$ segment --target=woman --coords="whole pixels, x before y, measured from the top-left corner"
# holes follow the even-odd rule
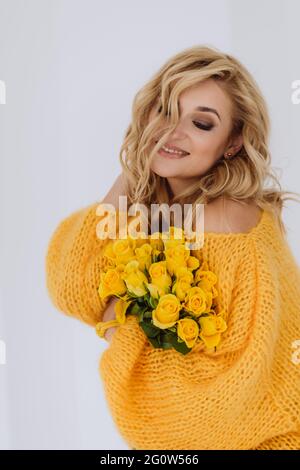
[[[293,347],[300,338],[300,272],[287,241],[281,210],[288,193],[280,190],[280,185],[272,171],[268,146],[269,120],[266,104],[254,80],[242,64],[230,55],[209,47],[192,47],[173,56],[137,94],[133,103],[132,119],[120,152],[120,159],[123,171],[102,202],[113,204],[118,211],[118,196],[126,195],[130,204],[142,203],[149,207],[154,203],[205,205],[204,240],[201,257],[218,276],[219,303],[226,313],[227,328],[217,353],[196,348],[184,357],[174,350],[153,349],[133,316],[129,316],[123,325],[107,328],[105,338],[111,343],[102,355],[99,368],[107,399],[113,418],[123,437],[132,449],[300,449],[300,364],[292,360]],[[51,239],[47,255],[47,284],[51,298],[59,310],[94,326],[100,321],[114,320],[114,300],[100,300],[97,294],[106,242],[96,237],[96,226],[99,220],[96,214],[97,202],[68,216],[60,223]],[[264,187],[268,179],[273,180],[273,187]]]

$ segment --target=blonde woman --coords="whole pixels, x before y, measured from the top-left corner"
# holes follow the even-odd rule
[[[300,271],[288,244],[281,211],[289,193],[281,190],[280,184],[272,170],[268,144],[270,123],[266,103],[253,77],[237,59],[214,48],[195,46],[172,56],[137,94],[133,102],[132,117],[120,153],[122,172],[101,202],[112,203],[118,211],[119,196],[127,196],[129,204],[142,203],[149,207],[154,204],[205,204],[204,243],[200,256],[218,276],[219,303],[226,313],[227,329],[216,352],[199,347],[184,356],[173,350],[153,349],[133,316],[127,317],[126,323],[106,330],[105,338],[109,343],[100,360],[99,369],[109,407],[118,429],[131,449],[228,449],[291,450],[300,449],[300,366],[295,349],[300,339]],[[97,238],[96,233],[98,201],[66,217],[56,229],[49,244],[46,267],[49,294],[59,310],[91,325],[115,319],[114,300],[100,300],[97,293],[103,262],[104,241]]]

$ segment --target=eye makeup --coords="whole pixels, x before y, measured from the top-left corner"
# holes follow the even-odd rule
[[[215,126],[213,125],[215,124],[205,123],[198,121],[192,120],[193,123],[195,127],[202,130],[209,131]],[[162,106],[160,106],[158,110],[158,113],[160,113],[162,109]],[[167,116],[170,114],[168,113],[164,114]]]

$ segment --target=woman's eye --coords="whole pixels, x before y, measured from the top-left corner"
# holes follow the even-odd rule
[[[198,121],[192,121],[195,126],[196,127],[206,131],[210,131],[214,126],[213,124],[205,124]],[[162,109],[162,106],[160,106],[158,110],[158,113],[160,113]],[[167,116],[171,115],[169,113],[165,113],[166,117]]]
[[[200,122],[196,121],[193,121],[194,125],[198,128],[202,129],[203,130],[209,131],[210,130],[214,127],[212,124],[204,124]]]

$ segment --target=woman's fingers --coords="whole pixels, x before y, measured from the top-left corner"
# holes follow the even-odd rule
[[[106,330],[104,335],[105,339],[109,342],[111,341],[111,337],[112,337],[114,333],[117,328],[115,327],[111,327]]]
[[[103,315],[103,321],[108,321],[113,320],[116,318],[116,314],[114,308],[115,305],[118,299],[114,298],[111,298],[109,302]],[[109,329],[108,327],[104,334],[104,338],[108,341],[110,341],[112,336],[117,328],[118,327],[110,327]]]

